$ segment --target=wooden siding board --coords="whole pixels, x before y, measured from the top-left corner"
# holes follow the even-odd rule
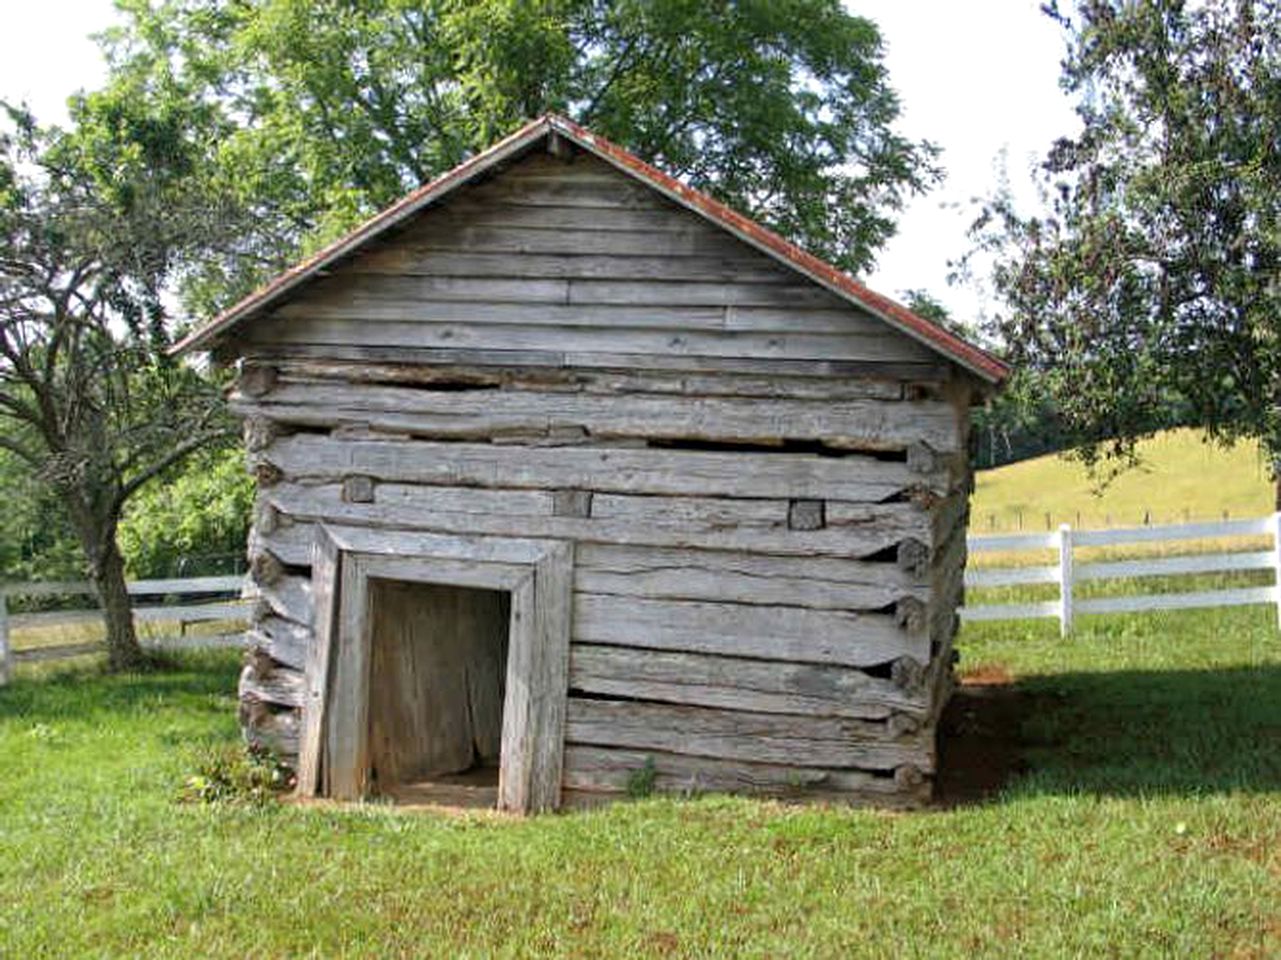
[[[578,365],[591,366],[593,356],[620,354],[795,361],[850,361],[880,363],[929,363],[927,353],[876,333],[812,333],[792,328],[776,331],[726,330],[723,307],[557,307],[549,305],[508,310],[509,305],[486,306],[485,315],[497,318],[508,312],[523,314],[519,320],[480,322],[452,304],[404,306],[366,302],[357,306],[329,305],[308,310],[306,317],[288,316],[263,320],[253,328],[247,341],[252,344],[359,345],[416,349],[443,348],[495,351],[563,352],[584,358]]]
[[[934,351],[697,216],[596,160],[527,179],[516,175],[528,159],[507,170],[502,180],[466,190],[306,287],[242,333],[247,343],[315,346],[436,347],[553,352],[738,357],[783,361],[830,360],[937,362]]]
[[[765,271],[753,253],[741,252],[691,257],[661,255],[641,257],[600,254],[565,255],[492,253],[483,251],[438,252],[426,257],[416,250],[389,246],[355,257],[347,268],[353,275],[384,275],[400,277],[478,278],[567,280],[572,279],[621,281],[653,280],[755,284],[793,284],[796,278],[783,270]]]

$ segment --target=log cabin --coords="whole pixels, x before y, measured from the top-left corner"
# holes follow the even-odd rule
[[[1002,362],[586,129],[547,115],[426,185],[189,334],[175,352],[206,351],[239,371],[232,396],[258,490],[248,553],[256,602],[239,690],[245,735],[296,768],[299,794],[341,799],[464,796],[523,813],[603,801],[642,791],[721,791],[904,807],[927,801],[936,770],[936,724],[950,693],[971,484],[969,412],[1008,376]]]

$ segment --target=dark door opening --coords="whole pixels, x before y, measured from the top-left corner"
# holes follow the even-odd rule
[[[401,802],[488,806],[496,803],[509,639],[510,595],[504,591],[380,579],[369,580],[370,639],[369,728],[370,783],[372,791]]]

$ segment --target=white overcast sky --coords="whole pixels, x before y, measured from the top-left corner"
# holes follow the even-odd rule
[[[900,131],[914,138],[927,138],[941,145],[947,180],[927,196],[917,199],[901,218],[898,236],[883,250],[868,283],[883,293],[898,297],[908,288],[924,288],[949,305],[959,318],[973,318],[983,303],[980,292],[947,287],[947,262],[965,250],[965,228],[973,213],[971,201],[990,192],[996,177],[996,159],[1004,150],[1013,187],[1028,183],[1027,172],[1054,139],[1075,129],[1074,114],[1057,85],[1063,42],[1058,27],[1039,12],[1037,0],[845,0],[848,7],[878,23],[886,44],[889,75],[904,108]],[[43,120],[65,120],[65,99],[72,91],[96,85],[104,73],[101,58],[89,35],[112,23],[116,14],[110,0],[4,0],[5,27],[0,33],[0,97],[27,100]]]

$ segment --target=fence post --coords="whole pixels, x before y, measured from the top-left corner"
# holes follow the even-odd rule
[[[1071,633],[1073,622],[1073,554],[1071,525],[1063,523],[1059,529],[1058,543],[1059,553],[1060,608],[1059,616],[1061,637],[1066,637]]]
[[[1279,629],[1281,629],[1281,512],[1277,512],[1272,515],[1273,555],[1273,562],[1277,612]]]
[[[0,590],[0,686],[6,685],[10,681],[12,674],[12,654],[9,641],[8,627],[7,600],[5,593]]]

